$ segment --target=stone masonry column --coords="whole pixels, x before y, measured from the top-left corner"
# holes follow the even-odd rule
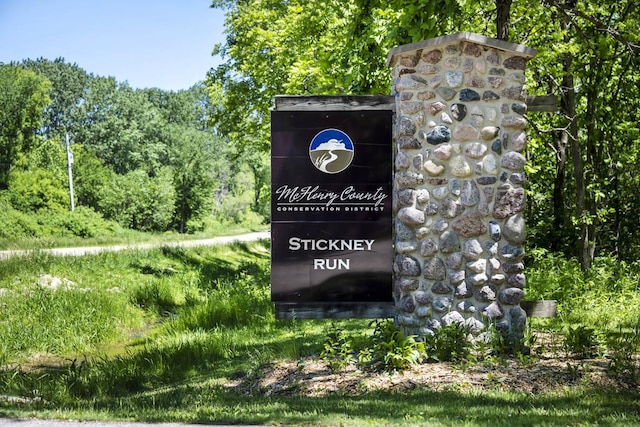
[[[396,106],[394,200],[394,299],[398,313],[396,320],[405,333],[426,336],[441,326],[456,323],[466,325],[474,335],[482,335],[491,323],[502,333],[515,339],[523,336],[527,315],[520,306],[526,284],[523,265],[525,233],[524,217],[526,176],[524,171],[527,122],[523,116],[527,108],[524,101],[525,65],[535,54],[534,49],[470,33],[459,33],[394,48],[389,54],[388,64],[392,69]]]

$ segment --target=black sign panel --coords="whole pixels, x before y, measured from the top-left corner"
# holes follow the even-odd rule
[[[272,188],[271,192],[272,230],[272,300],[276,302],[392,302],[391,275],[393,254],[391,237],[392,197],[391,179],[392,163],[392,113],[388,111],[274,111],[272,115]]]

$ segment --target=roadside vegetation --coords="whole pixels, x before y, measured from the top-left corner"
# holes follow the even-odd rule
[[[269,241],[211,247],[138,250],[78,257],[56,257],[40,254],[0,261],[0,415],[156,421],[339,425],[640,425],[640,362],[638,356],[640,337],[637,265],[623,265],[602,258],[583,276],[577,264],[538,250],[529,257],[530,295],[557,298],[561,312],[555,320],[532,319],[525,341],[513,352],[502,342],[469,344],[464,331],[454,327],[442,329],[436,336],[423,342],[401,335],[389,320],[312,321],[275,319],[269,293]],[[369,385],[369,378],[390,379],[414,369],[431,369],[439,365],[470,379],[427,386],[416,383],[403,391]],[[501,370],[528,369],[556,359],[554,375],[568,379],[562,384],[539,382],[536,392],[515,389],[498,376]],[[300,373],[316,364],[323,366],[314,371],[317,379],[334,374],[335,387],[311,395],[312,380]],[[591,382],[589,372],[600,368],[607,381]],[[578,287],[589,306],[571,296]],[[280,364],[291,367],[287,374],[274,374]],[[354,383],[341,382],[350,375],[360,379]],[[472,373],[481,381],[474,385]],[[554,276],[545,274],[554,267]]]

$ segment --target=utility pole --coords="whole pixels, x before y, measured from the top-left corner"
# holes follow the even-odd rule
[[[66,148],[68,168],[69,194],[70,192],[70,208],[73,212],[75,207],[74,202],[73,181],[72,170],[73,158],[73,154],[70,149],[70,144],[69,137],[68,133],[65,134],[66,140]]]

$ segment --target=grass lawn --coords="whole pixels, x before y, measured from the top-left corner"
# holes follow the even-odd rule
[[[567,355],[559,340],[556,369],[529,381],[538,387],[523,389],[516,380],[531,370],[556,358],[556,346],[538,347],[531,355],[478,357],[477,352],[463,360],[441,363],[424,363],[397,372],[374,369],[357,359],[371,343],[377,329],[367,320],[275,321],[269,297],[269,244],[265,241],[215,247],[173,248],[106,253],[78,258],[57,258],[42,254],[0,261],[0,416],[244,424],[293,425],[556,426],[640,425],[639,362],[636,355],[606,349],[587,360]],[[328,365],[328,355],[337,349],[347,364]],[[407,374],[423,368],[438,373],[412,379]],[[322,380],[326,386],[320,391],[313,388]]]

